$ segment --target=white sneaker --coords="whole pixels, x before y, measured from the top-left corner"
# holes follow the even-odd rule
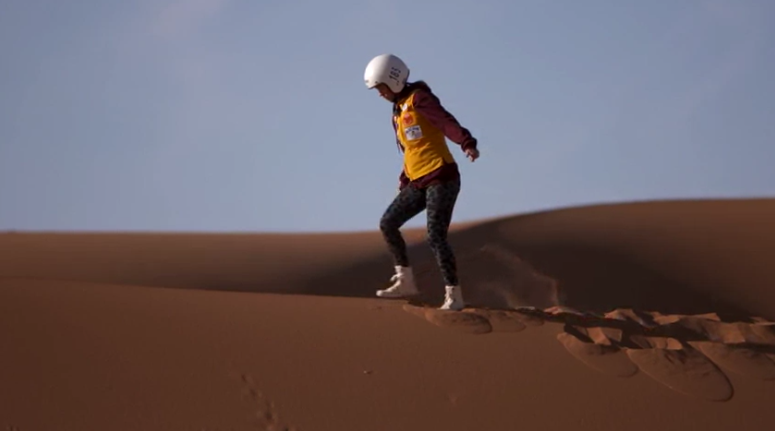
[[[445,289],[446,289],[445,300],[443,304],[440,308],[442,310],[453,310],[458,311],[463,309],[465,305],[463,300],[461,288],[458,286],[446,286]]]
[[[395,283],[391,287],[377,291],[376,296],[384,298],[400,298],[419,294],[411,268],[407,267],[396,266],[396,274],[391,277],[391,281]]]

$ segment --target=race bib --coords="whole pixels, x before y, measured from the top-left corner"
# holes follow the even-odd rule
[[[418,125],[413,125],[415,126],[407,127],[404,131],[404,132],[406,140],[414,140],[421,139],[423,136],[421,127]]]

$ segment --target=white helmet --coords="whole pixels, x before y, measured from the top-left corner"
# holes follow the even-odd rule
[[[371,89],[381,83],[385,84],[395,93],[399,93],[404,87],[407,81],[409,74],[409,70],[405,63],[395,55],[389,54],[383,54],[373,58],[368,64],[365,69],[364,78],[367,88]]]

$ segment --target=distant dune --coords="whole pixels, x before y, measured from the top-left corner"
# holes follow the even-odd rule
[[[438,312],[444,287],[420,228],[407,232],[423,295],[409,302],[376,299],[373,292],[387,283],[393,269],[379,232],[320,234],[68,233],[0,233],[0,431],[59,430],[338,430],[698,430],[769,429],[775,421],[775,306],[775,290],[768,264],[775,260],[775,199],[643,202],[562,209],[458,225],[450,236],[458,255],[461,281],[469,308],[461,312]]]

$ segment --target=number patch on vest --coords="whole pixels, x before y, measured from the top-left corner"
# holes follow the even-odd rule
[[[404,132],[406,140],[414,140],[421,139],[423,136],[422,130],[420,126],[418,125],[413,125],[415,126],[407,127]]]

